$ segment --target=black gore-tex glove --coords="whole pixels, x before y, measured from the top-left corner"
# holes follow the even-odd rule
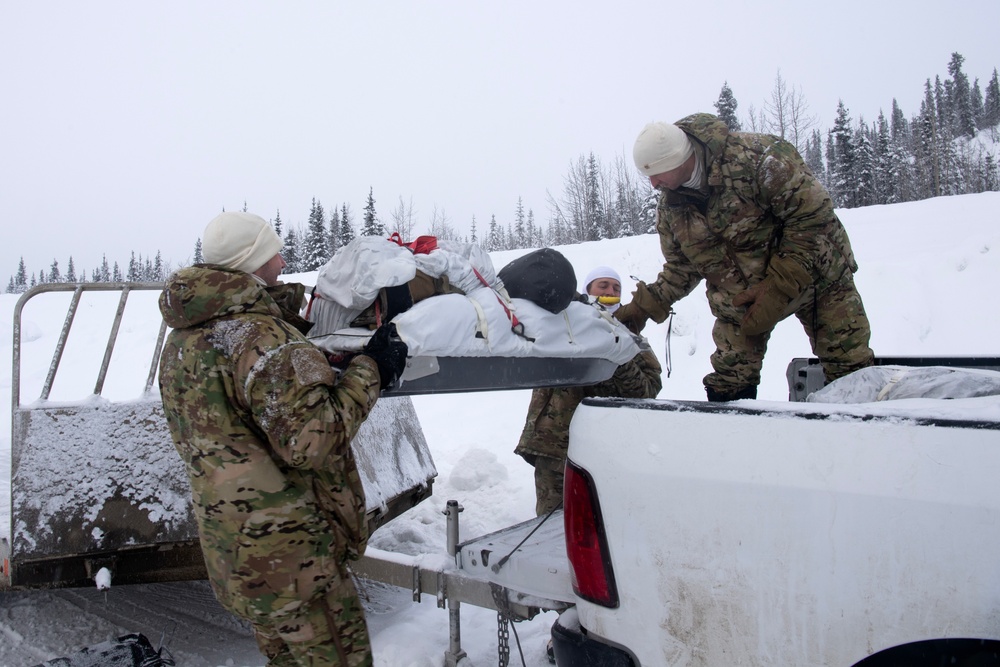
[[[382,325],[375,331],[361,352],[375,361],[379,369],[381,389],[385,390],[391,388],[401,375],[405,368],[408,352],[407,345],[397,337],[395,324],[390,322]]]

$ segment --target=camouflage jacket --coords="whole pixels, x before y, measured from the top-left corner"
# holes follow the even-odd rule
[[[255,621],[280,618],[325,589],[346,558],[359,556],[366,542],[365,498],[349,443],[378,398],[379,374],[373,359],[358,355],[338,380],[325,357],[291,322],[300,318],[278,304],[302,304],[303,285],[284,285],[265,289],[251,275],[205,264],[181,269],[170,278],[160,298],[160,309],[171,330],[161,356],[159,381],[165,414],[177,449],[187,468],[208,576],[221,603],[235,613]]]
[[[821,291],[857,270],[848,235],[834,211],[829,195],[791,144],[772,135],[730,132],[724,122],[710,114],[694,114],[677,123],[692,139],[704,160],[708,193],[687,188],[661,193],[657,211],[657,227],[665,264],[656,281],[646,287],[667,313],[670,305],[691,292],[702,279],[706,280],[708,299],[714,316],[723,320],[739,324],[745,309],[732,306],[732,297],[764,278],[772,255],[789,256],[813,276],[815,288]]]
[[[589,386],[557,388],[543,388],[533,390],[524,427],[515,452],[533,464],[534,457],[541,456],[559,459],[566,459],[569,441],[569,427],[573,414],[584,397],[654,398],[662,388],[661,367],[654,354],[648,350],[641,353],[628,362],[618,367],[613,376],[604,382]]]

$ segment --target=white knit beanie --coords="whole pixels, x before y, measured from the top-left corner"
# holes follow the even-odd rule
[[[591,270],[587,275],[585,279],[583,291],[586,293],[593,282],[598,279],[603,278],[612,278],[621,283],[620,275],[613,269],[607,266],[598,266]]]
[[[267,221],[256,215],[243,212],[224,212],[216,217],[207,225],[202,242],[202,251],[205,262],[224,266],[231,269],[252,273],[259,269],[281,251],[283,242]]]
[[[685,132],[675,125],[662,122],[654,122],[646,125],[637,138],[634,146],[633,155],[636,166],[648,177],[667,172],[680,167],[694,152],[693,145]]]

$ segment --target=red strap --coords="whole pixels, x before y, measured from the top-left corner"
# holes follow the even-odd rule
[[[473,265],[472,270],[476,276],[484,286],[494,291],[496,297],[511,323],[511,330],[518,335],[524,336],[524,328],[515,315],[506,305],[501,297],[484,278],[477,269]]]
[[[436,249],[437,249],[437,239],[435,236],[427,235],[418,236],[415,241],[406,245],[416,254],[427,254]]]
[[[402,247],[408,248],[415,254],[428,254],[437,248],[437,237],[430,235],[422,235],[412,242],[405,243],[398,232],[393,232],[387,239]]]
[[[308,320],[311,313],[311,310],[314,300],[321,297],[314,287],[310,296],[309,302],[308,302],[304,317]]]

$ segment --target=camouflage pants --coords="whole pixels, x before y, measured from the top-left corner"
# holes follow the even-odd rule
[[[819,294],[811,290],[789,306],[786,317],[793,314],[799,319],[809,339],[813,353],[821,362],[827,383],[873,364],[874,355],[869,345],[871,329],[861,298],[850,276]],[[717,349],[710,358],[714,371],[704,378],[705,387],[721,395],[734,395],[749,387],[756,387],[760,381],[760,371],[771,332],[755,336],[743,336],[739,326],[716,319],[713,331],[713,338]]]
[[[363,611],[353,580],[348,572],[344,571],[342,576],[329,588],[324,596],[317,597],[292,616],[283,618],[273,626],[254,625],[254,634],[260,650],[268,659],[269,667],[372,667],[373,659]]]
[[[563,501],[563,494],[565,459],[559,459],[543,456],[536,456],[534,463],[535,473],[534,473],[536,496],[536,515],[541,516],[547,514],[560,506]]]

